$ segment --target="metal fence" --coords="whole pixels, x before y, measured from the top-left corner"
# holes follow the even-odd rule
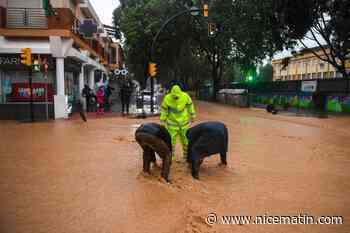
[[[337,78],[333,79],[311,79],[307,80],[287,81],[266,82],[256,83],[244,83],[234,84],[229,87],[235,89],[248,89],[250,93],[262,93],[279,94],[298,93],[302,92],[302,86],[303,82],[307,82],[312,81],[316,82],[316,88],[315,92],[324,94],[328,95],[333,94],[350,94],[350,79],[342,78]]]

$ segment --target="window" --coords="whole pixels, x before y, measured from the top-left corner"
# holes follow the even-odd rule
[[[336,73],[337,72],[333,71],[331,72],[330,73],[330,78],[335,78],[336,77]]]
[[[325,64],[324,63],[320,63],[319,65],[321,70],[323,70],[325,68]]]
[[[3,80],[3,73],[0,69],[0,104],[4,103],[5,102],[4,98],[5,98],[4,92],[3,88],[4,89],[2,85],[3,81],[2,78]]]
[[[324,80],[325,79],[329,78],[329,73],[328,72],[324,72],[323,75]]]

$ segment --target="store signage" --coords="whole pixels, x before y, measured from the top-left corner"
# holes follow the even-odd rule
[[[20,54],[0,54],[0,67],[4,67],[19,66],[23,66],[21,63],[21,61]],[[41,59],[46,59],[48,65],[53,64],[53,62],[52,57],[50,57],[47,55],[40,55]],[[33,55],[33,58],[37,58],[39,56],[37,55]]]
[[[126,76],[128,74],[128,70],[126,69],[121,69],[123,70],[117,69],[115,71],[114,69],[114,74],[117,75],[121,75]]]
[[[304,92],[316,92],[317,88],[317,81],[302,81],[301,91]]]
[[[3,57],[5,56],[0,56],[0,65],[19,65],[21,64],[19,54],[18,57],[11,56]]]
[[[32,84],[33,94],[33,101],[36,102],[45,102],[46,94],[46,90],[47,92],[47,97],[49,102],[53,102],[53,91],[52,84],[40,83],[34,83]],[[30,91],[29,84],[27,83],[12,83],[12,94],[9,99],[9,102],[29,102],[30,100]]]

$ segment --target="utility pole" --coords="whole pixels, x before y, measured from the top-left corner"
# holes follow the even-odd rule
[[[30,103],[30,122],[34,122],[34,118],[33,101],[33,96],[32,77],[32,52],[31,48],[24,48],[22,49],[21,50],[22,54],[21,55],[21,63],[27,67],[28,68],[29,84]]]
[[[32,70],[30,66],[29,67],[29,81],[30,97],[30,122],[34,122],[34,116],[33,101],[33,93],[32,78]]]

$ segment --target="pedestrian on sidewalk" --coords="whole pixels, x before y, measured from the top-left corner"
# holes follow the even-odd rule
[[[100,86],[98,89],[97,93],[96,91],[97,105],[98,105],[96,114],[99,115],[103,115],[104,113],[105,94],[104,90],[104,86]]]
[[[111,103],[112,105],[110,98],[112,94],[112,92],[116,89],[114,88],[108,83],[105,88],[105,111],[108,112],[109,112],[111,108]]]
[[[82,97],[85,98],[86,111],[88,112],[92,112],[93,111],[92,106],[92,105],[94,101],[93,97],[94,98],[95,97],[93,92],[91,88],[86,84],[85,84],[83,89],[82,92]]]
[[[165,96],[162,103],[160,120],[162,125],[166,126],[167,129],[171,137],[173,156],[173,160],[175,160],[175,155],[174,153],[177,139],[178,135],[182,144],[183,152],[183,156],[186,161],[187,158],[188,140],[186,135],[191,123],[193,122],[196,116],[195,109],[191,97],[186,93],[182,91],[178,85],[174,85],[171,89],[170,93]]]
[[[131,95],[133,91],[133,85],[132,81],[129,77],[125,76],[123,81],[122,82],[121,87],[120,94],[122,105],[122,114],[125,115],[125,114],[129,115],[129,108]]]

